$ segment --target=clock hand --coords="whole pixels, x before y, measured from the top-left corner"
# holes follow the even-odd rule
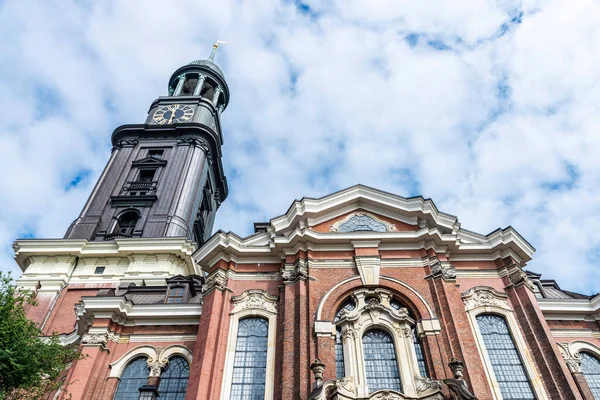
[[[175,114],[175,107],[171,108],[171,105],[170,107],[171,115],[168,123],[171,124],[172,122],[172,120]]]

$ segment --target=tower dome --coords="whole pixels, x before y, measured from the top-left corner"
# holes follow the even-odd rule
[[[168,91],[169,89],[169,96],[198,96],[206,98],[212,101],[217,108],[221,111],[226,108],[229,101],[229,89],[225,79],[223,71],[217,66],[214,60],[219,43],[224,43],[217,41],[213,46],[212,52],[208,58],[193,61],[179,68],[174,72],[169,80]]]

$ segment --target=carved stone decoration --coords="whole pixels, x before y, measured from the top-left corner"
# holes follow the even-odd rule
[[[306,262],[305,260],[297,259],[293,265],[285,265],[282,271],[282,277],[285,282],[295,282],[299,280],[304,280],[308,278],[308,274]]]
[[[558,342],[559,349],[571,373],[582,373],[581,366],[581,357],[579,353],[572,353],[569,346],[569,342]]]
[[[311,371],[312,371],[315,378],[315,382],[313,385],[315,388],[323,385],[323,374],[326,366],[325,364],[321,362],[319,358],[317,358],[310,366]]]
[[[112,151],[123,148],[124,147],[134,147],[140,142],[136,139],[121,139],[115,144],[111,150]]]
[[[227,289],[227,276],[225,271],[219,269],[215,272],[207,277],[206,282],[203,289],[207,292],[213,289],[217,289],[223,291]]]
[[[338,379],[335,381],[336,388],[337,386],[338,391],[342,390],[349,393],[353,394],[355,393],[354,378],[351,376],[347,377],[346,377]]]
[[[503,309],[512,311],[508,304],[507,295],[506,293],[500,292],[490,287],[484,286],[477,286],[462,294],[464,304],[467,311],[480,307],[498,307]]]
[[[416,384],[416,389],[418,393],[420,393],[432,390],[440,390],[442,387],[441,382],[436,380],[433,380],[427,377],[415,376]]]
[[[84,345],[95,345],[106,346],[106,344],[108,340],[108,335],[106,334],[84,334],[81,338],[81,344]]]
[[[256,289],[250,289],[241,294],[242,295],[232,297],[233,309],[232,313],[234,313],[246,310],[263,310],[277,315],[277,303],[278,297],[271,295],[265,291]]]
[[[456,280],[456,271],[454,267],[447,261],[443,262],[437,257],[433,257],[430,259],[431,273],[434,276],[441,276],[445,280]]]
[[[509,279],[515,287],[519,287],[524,285],[533,290],[534,288],[533,283],[529,279],[527,275],[519,266],[515,266],[514,268],[509,271]]]
[[[387,390],[382,390],[384,391],[377,392],[374,396],[370,397],[371,399],[382,400],[402,400],[404,399],[400,395],[395,392]]]
[[[348,339],[350,339],[357,336],[357,331],[354,329],[350,328],[346,328],[341,331],[341,336],[343,344],[344,342],[345,344]]]
[[[216,208],[218,209],[222,203],[220,190],[217,188],[214,193],[214,200],[216,204]]]
[[[414,337],[413,330],[410,328],[407,327],[403,328],[403,333],[404,337],[408,338],[412,341],[414,341]]]
[[[167,366],[168,362],[168,358],[163,355],[165,348],[163,347],[155,347],[157,356],[156,358],[152,357],[148,357],[147,362],[148,367],[150,370],[149,377],[159,377],[163,369]]]
[[[464,363],[460,360],[453,357],[450,361],[448,365],[454,375],[454,379],[444,379],[443,381],[448,387],[452,393],[455,399],[460,400],[477,400],[477,397],[475,396],[469,391],[465,381],[464,382],[463,375]]]
[[[350,214],[345,218],[330,225],[330,232],[347,232],[364,231],[387,232],[393,232],[397,231],[396,226],[388,222],[384,221],[372,214],[361,210],[355,212]],[[358,225],[358,228],[354,229],[351,226]]]
[[[212,156],[209,144],[204,140],[199,138],[193,137],[187,137],[185,136],[177,138],[177,146],[194,146],[199,148],[203,151],[207,158],[208,162],[212,164]]]

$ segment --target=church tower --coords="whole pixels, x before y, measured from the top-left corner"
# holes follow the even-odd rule
[[[214,62],[215,53],[218,47],[217,41],[208,59],[194,61],[177,69],[172,75],[168,84],[168,95],[159,97],[151,104],[145,123],[119,126],[112,134],[112,154],[92,193],[79,216],[71,225],[65,235],[65,239],[86,239],[92,241],[101,241],[133,237],[153,238],[170,237],[186,237],[201,246],[211,234],[216,211],[228,194],[227,182],[223,172],[221,147],[223,143],[220,116],[229,103],[229,90],[222,71]]]

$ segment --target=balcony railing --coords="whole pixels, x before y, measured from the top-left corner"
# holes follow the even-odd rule
[[[113,233],[104,235],[103,241],[107,241],[116,239],[127,238],[132,238],[133,236],[134,235],[123,233]]]
[[[154,195],[156,191],[157,181],[127,181],[122,190],[121,195],[135,196]]]

